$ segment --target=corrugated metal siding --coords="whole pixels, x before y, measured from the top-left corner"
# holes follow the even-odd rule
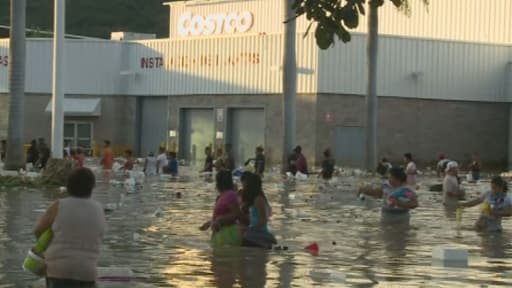
[[[8,67],[3,64],[3,61],[0,61],[0,93],[7,93],[8,91]],[[0,42],[0,55],[4,60],[4,57],[9,55],[9,41],[6,39],[1,39]]]
[[[512,43],[512,19],[511,15],[512,9],[512,0],[494,0],[490,1],[474,0],[430,0],[430,4],[427,8],[420,0],[409,0],[411,4],[411,13],[410,17],[399,11],[388,0],[380,11],[380,33],[384,35],[395,35],[411,37],[477,42],[503,43],[508,44]],[[270,0],[250,0],[248,1],[220,1],[177,3],[171,3],[170,38],[179,38],[176,27],[180,16],[185,12],[190,12],[204,16],[219,13],[239,12],[246,10],[252,12],[254,16],[254,25],[248,33],[281,33],[284,29],[282,24],[283,14],[283,8],[282,1]],[[298,19],[298,31],[304,32],[308,24],[304,16]],[[361,19],[360,26],[355,32],[367,32],[366,17]]]
[[[281,93],[282,87],[280,70],[283,60],[283,39],[281,35],[268,35],[266,36],[257,36],[235,37],[204,39],[152,41],[141,41],[135,49],[132,64],[134,70],[138,73],[129,90],[131,94],[173,95],[192,94],[248,94]],[[311,45],[312,41],[303,41],[299,36],[297,49],[301,55],[298,59],[298,65],[304,73],[300,75],[298,88],[300,92],[309,92],[317,90],[315,77],[317,58],[317,48]],[[159,69],[145,69],[140,66],[142,58],[164,57],[164,66]]]
[[[122,43],[106,41],[72,40],[67,40],[66,45],[66,53],[65,92],[69,94],[87,94],[94,95],[99,94],[112,95],[118,94],[120,90],[121,50],[120,50]],[[27,42],[27,55],[26,93],[43,93],[47,94],[51,93],[52,87],[52,39],[32,39]],[[0,67],[0,91],[4,92],[8,92],[7,83],[8,67]],[[9,41],[3,40],[0,44],[0,56],[4,53],[8,54]]]
[[[382,96],[390,96],[435,99],[447,99],[477,101],[506,101],[505,83],[507,62],[511,61],[510,55],[512,47],[508,46],[463,43],[388,37],[380,37],[379,50],[378,79],[378,94]],[[338,44],[335,48],[320,52],[319,69],[319,91],[327,93],[360,94],[365,94],[366,88],[366,36],[357,34],[348,45]]]

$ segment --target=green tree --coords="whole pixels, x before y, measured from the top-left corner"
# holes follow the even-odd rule
[[[26,6],[26,0],[11,0],[11,27],[10,39],[9,92],[10,95],[7,140],[7,148],[5,170],[17,170],[25,167],[24,142],[24,109],[25,77],[25,55],[26,51],[25,34]]]
[[[411,13],[409,0],[306,0],[295,0],[294,6],[295,12],[297,17],[303,15],[314,24],[316,24],[315,32],[315,36],[317,44],[321,49],[327,49],[332,46],[337,38],[343,42],[349,42],[351,38],[350,30],[358,27],[360,23],[360,17],[366,13],[365,9],[367,2],[369,7],[368,24],[368,42],[367,46],[368,60],[368,77],[366,102],[367,106],[366,137],[366,155],[365,168],[372,171],[377,165],[377,158],[378,154],[377,145],[377,124],[378,114],[377,81],[378,37],[378,8],[382,6],[387,2],[391,2],[396,7],[407,14]],[[427,5],[430,0],[420,0]],[[307,30],[313,26],[311,24]]]
[[[106,38],[110,38],[110,32],[117,31],[126,31],[146,33],[155,33],[161,37],[168,37],[169,13],[168,7],[163,6],[163,2],[172,2],[165,0],[73,0],[67,1],[66,14],[66,29],[67,33],[93,37]],[[53,0],[27,0],[27,27],[47,31],[53,31]],[[7,25],[9,18],[8,9],[10,0],[0,0],[0,25]]]

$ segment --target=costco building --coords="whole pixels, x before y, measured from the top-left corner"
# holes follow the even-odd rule
[[[65,103],[65,139],[77,146],[89,148],[107,138],[120,147],[132,147],[140,156],[156,149],[163,144],[179,151],[180,157],[198,165],[204,160],[203,149],[207,146],[221,147],[230,143],[239,162],[251,156],[256,146],[264,145],[268,161],[279,162],[282,151],[282,112],[283,6],[276,0],[243,0],[237,1],[193,1],[168,3],[170,14],[169,39],[133,40],[135,34],[121,33],[114,35],[116,40],[66,40]],[[433,160],[439,152],[446,152],[452,159],[467,160],[473,152],[479,152],[483,160],[495,164],[506,164],[511,154],[512,46],[512,0],[495,0],[491,6],[479,0],[432,1],[428,9],[412,0],[412,16],[407,16],[388,5],[381,9],[378,74],[379,116],[379,154],[398,161],[404,152],[411,152],[420,161]],[[297,143],[302,145],[310,161],[317,162],[325,148],[332,148],[339,165],[359,165],[364,160],[366,68],[366,50],[365,19],[349,44],[338,43],[326,52],[318,49],[313,35],[304,35],[308,24],[305,19],[299,19],[297,25],[298,94],[297,99]],[[52,48],[52,39],[28,39],[27,46],[25,141],[41,137],[50,139]],[[0,40],[0,138],[5,138],[8,107],[9,39]]]

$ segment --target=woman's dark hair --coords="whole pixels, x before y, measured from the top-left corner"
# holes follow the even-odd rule
[[[129,156],[132,156],[133,152],[129,149],[125,151],[125,154]]]
[[[218,191],[222,193],[222,192],[230,190],[234,190],[234,185],[232,177],[232,173],[229,171],[220,171],[216,176],[216,187]]]
[[[67,183],[67,187],[68,193],[72,196],[79,198],[89,198],[95,185],[95,175],[90,169],[86,168],[79,168],[72,171]]]
[[[404,156],[405,158],[411,161],[413,160],[412,154],[410,153],[405,153]]]
[[[239,181],[244,182],[247,180],[248,176],[252,174],[251,172],[245,171],[241,174],[240,179],[241,180]]]
[[[382,158],[381,162],[388,162],[388,159],[386,158]]]
[[[502,178],[503,177],[497,176],[493,178],[492,177],[491,183],[496,185],[502,188],[503,188],[504,193],[507,193],[508,191],[508,185],[507,181]]]
[[[300,146],[296,146],[296,148],[294,150],[295,153],[301,153],[302,151],[302,147]]]
[[[398,167],[393,167],[395,168],[391,168],[389,172],[390,176],[397,179],[402,183],[405,183],[407,180],[407,175],[406,175],[404,170],[403,169]]]
[[[111,145],[111,141],[109,140],[104,140],[104,144],[110,146]]]
[[[246,177],[244,181],[245,185],[244,186],[243,195],[242,199],[244,204],[248,207],[254,205],[255,199],[259,196],[263,196],[266,200],[262,187],[262,183],[261,179],[258,175],[251,173],[249,173]]]

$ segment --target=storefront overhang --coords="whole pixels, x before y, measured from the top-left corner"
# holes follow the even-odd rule
[[[97,117],[101,116],[101,99],[97,98],[85,99],[71,99],[67,98],[69,99],[65,99],[63,104],[64,108],[64,115],[74,117]],[[47,106],[45,111],[51,114],[52,110],[52,101],[50,101]]]

